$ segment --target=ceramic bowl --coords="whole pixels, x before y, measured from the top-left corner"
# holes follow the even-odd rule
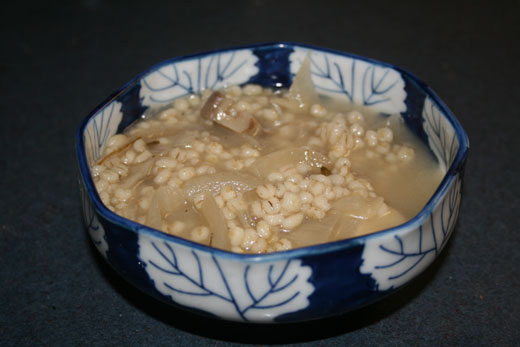
[[[228,320],[259,323],[304,321],[343,313],[377,301],[411,281],[434,261],[448,241],[457,219],[460,204],[463,169],[469,146],[467,136],[459,123],[439,98],[417,77],[395,66],[346,53],[293,43],[271,43],[221,50],[172,59],[161,63],[140,74],[103,102],[82,122],[76,134],[76,146],[79,169],[79,184],[85,221],[90,237],[107,262],[128,281],[146,293],[165,302],[202,314]],[[88,166],[98,159],[107,139],[141,116],[146,109],[207,88],[217,89],[226,85],[256,83],[271,87],[287,87],[307,54],[312,61],[312,79],[320,92],[333,95],[386,114],[400,113],[408,127],[428,146],[440,165],[446,169],[446,174],[434,195],[417,216],[403,225],[368,235],[321,245],[262,255],[235,254],[187,241],[144,226],[116,215],[103,205],[94,186]]]

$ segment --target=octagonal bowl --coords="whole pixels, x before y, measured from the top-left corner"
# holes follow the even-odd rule
[[[117,272],[142,291],[166,303],[199,313],[227,320],[262,323],[306,321],[343,313],[377,301],[410,282],[434,261],[448,241],[455,225],[460,204],[463,169],[469,146],[467,137],[460,124],[439,98],[414,75],[392,65],[342,52],[293,43],[271,43],[221,50],[171,59],[154,66],[136,77],[103,102],[83,120],[76,134],[76,147],[79,172],[79,184],[86,227],[94,244],[105,259]],[[218,89],[228,85],[254,83],[276,88],[289,86],[295,73],[307,54],[311,58],[313,80],[318,90],[386,114],[400,113],[408,126],[427,146],[446,173],[436,192],[419,214],[405,224],[368,235],[299,249],[258,255],[236,254],[205,246],[161,232],[118,216],[104,206],[94,186],[88,165],[99,159],[101,151],[109,137],[121,131],[151,107],[172,102],[176,98],[207,89]]]

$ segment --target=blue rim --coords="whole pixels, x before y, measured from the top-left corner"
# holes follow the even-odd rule
[[[197,249],[206,252],[230,259],[251,262],[275,261],[331,252],[356,246],[365,240],[397,231],[405,233],[420,226],[424,220],[428,218],[443,198],[457,174],[461,172],[469,150],[469,140],[461,125],[450,110],[440,99],[433,90],[412,73],[391,64],[368,58],[327,48],[290,42],[271,42],[250,45],[233,47],[177,57],[166,60],[152,66],[136,76],[103,101],[86,116],[80,124],[75,135],[75,144],[78,163],[82,180],[85,185],[87,193],[95,211],[114,224],[136,233],[143,232],[149,235]],[[83,134],[87,125],[95,114],[117,98],[151,72],[171,63],[219,53],[245,49],[268,48],[277,48],[304,48],[343,56],[361,60],[374,64],[391,68],[406,76],[425,92],[448,120],[454,128],[459,144],[459,149],[453,162],[447,171],[440,185],[423,209],[414,217],[405,223],[392,228],[353,238],[280,252],[261,254],[238,254],[203,245],[156,230],[129,220],[118,215],[106,208],[100,199],[94,185],[85,155]]]

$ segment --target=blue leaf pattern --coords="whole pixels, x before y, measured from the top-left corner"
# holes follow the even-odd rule
[[[454,159],[459,148],[459,144],[453,128],[445,117],[444,118],[439,109],[435,106],[429,98],[426,98],[422,114],[424,121],[423,128],[428,137],[429,146],[437,158],[444,172]]]
[[[286,260],[269,263],[247,263],[234,261],[230,259],[218,257],[210,253],[188,248],[177,244],[139,235],[139,257],[146,266],[147,273],[154,282],[156,289],[164,295],[169,296],[177,303],[216,314],[220,312],[225,312],[224,318],[241,321],[273,320],[278,315],[299,310],[308,306],[308,296],[314,291],[314,287],[308,282],[311,272],[310,268],[302,265],[300,260]]]
[[[85,128],[84,139],[86,154],[89,165],[91,165],[100,158],[102,150],[108,140],[112,135],[116,134],[118,126],[122,118],[122,114],[121,110],[122,104],[119,102],[112,102],[96,113],[91,119]]]
[[[343,97],[350,102],[367,107],[375,111],[390,114],[406,111],[404,81],[399,73],[393,69],[370,63],[366,61],[329,53],[320,53],[314,52],[310,55],[311,63],[311,71],[314,84],[321,93]],[[298,70],[305,57],[310,51],[302,49],[296,49],[290,58],[291,62],[291,71],[294,75]]]
[[[80,195],[83,213],[84,221],[90,236],[93,242],[98,250],[105,258],[107,257],[108,245],[105,239],[105,232],[103,226],[99,222],[98,218],[88,197],[85,190],[85,186],[82,180],[79,178],[79,183]]]
[[[84,135],[85,151],[88,164],[91,165],[99,159],[102,153],[102,150],[111,136],[115,134],[123,116],[121,111],[122,103],[114,101],[98,111],[90,120],[85,129]],[[88,231],[94,243],[100,252],[105,258],[109,247],[105,239],[105,232],[103,227],[100,223],[91,203],[86,194],[84,183],[80,181],[80,185],[83,213]]]
[[[238,50],[236,51],[219,53],[192,59],[167,64],[145,76],[141,81],[141,86],[140,95],[144,106],[168,103],[179,97],[199,92],[205,89],[218,89],[228,85],[241,84],[247,81],[259,71],[255,64],[258,59],[250,50]]]
[[[435,258],[447,242],[456,222],[461,198],[461,177],[458,173],[447,192],[446,196],[429,217],[415,230],[403,230],[388,234],[383,238],[367,238],[363,255],[363,263],[360,269],[362,273],[369,273],[376,280],[379,291],[399,287],[424,270]],[[442,115],[439,109],[427,98],[423,107],[424,130],[428,137],[429,146],[437,157],[440,165],[444,172],[454,159],[459,147],[459,143],[452,126]]]

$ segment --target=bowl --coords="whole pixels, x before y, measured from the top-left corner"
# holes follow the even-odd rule
[[[220,50],[171,59],[154,66],[137,76],[102,103],[84,119],[76,133],[76,145],[81,199],[86,227],[95,246],[110,265],[129,282],[144,292],[164,302],[201,314],[232,321],[266,323],[306,321],[344,313],[379,300],[413,280],[437,258],[452,234],[459,210],[465,160],[469,149],[468,138],[458,121],[433,91],[411,73],[392,65],[342,52],[294,43],[270,43]],[[170,102],[176,98],[208,88],[217,89],[227,85],[255,83],[271,87],[288,87],[307,54],[312,62],[312,78],[318,90],[386,114],[400,113],[408,126],[429,148],[446,173],[436,192],[419,214],[405,224],[364,236],[292,250],[258,255],[235,254],[188,241],[139,224],[118,216],[105,207],[97,194],[88,165],[96,161],[109,137],[119,132],[142,115],[147,108]]]

